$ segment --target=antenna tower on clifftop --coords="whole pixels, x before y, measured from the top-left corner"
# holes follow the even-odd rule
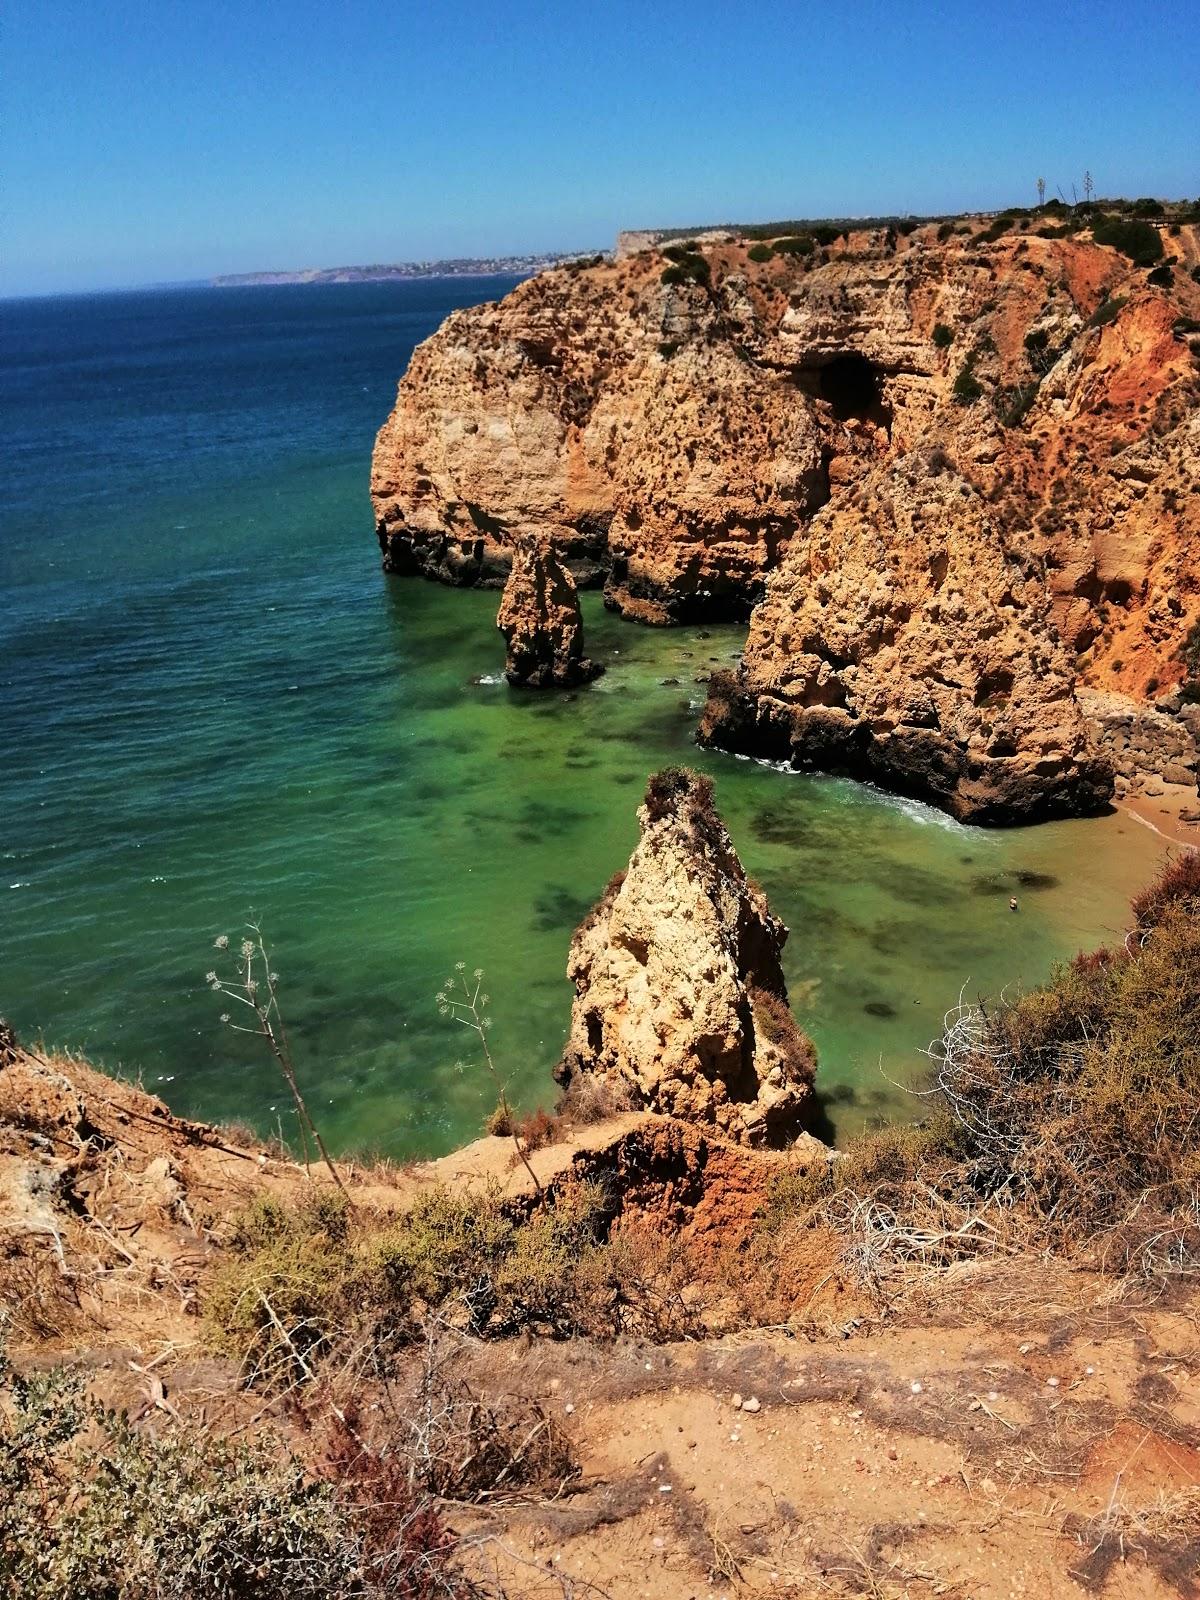
[[[1084,172],[1083,183],[1085,204],[1090,206],[1094,195],[1094,186],[1092,176],[1089,170]]]
[[[1039,209],[1044,207],[1046,182],[1044,177],[1038,177],[1036,181]]]

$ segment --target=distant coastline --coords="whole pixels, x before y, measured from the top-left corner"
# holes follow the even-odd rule
[[[567,262],[604,255],[599,251],[571,251],[482,258],[451,258],[427,261],[269,271],[220,275],[208,280],[213,287],[273,286],[293,284],[372,282],[447,277],[479,277],[513,273],[529,275]]]

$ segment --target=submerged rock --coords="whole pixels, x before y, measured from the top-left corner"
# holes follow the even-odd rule
[[[515,547],[511,569],[504,590],[496,623],[507,645],[506,676],[514,686],[539,688],[572,686],[596,678],[605,669],[584,657],[582,620],[575,580],[548,540],[533,536],[523,540]]]
[[[789,930],[770,911],[763,893],[747,877],[712,800],[712,782],[684,769],[668,769],[651,778],[639,816],[641,835],[626,872],[616,877],[574,935],[567,968],[576,990],[569,1041],[555,1076],[568,1088],[581,1074],[600,1074],[639,1106],[714,1127],[727,1136],[751,1144],[779,1144],[798,1132],[811,1101],[816,1051],[790,1015],[779,955]]]

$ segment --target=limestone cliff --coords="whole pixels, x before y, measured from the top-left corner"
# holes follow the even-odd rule
[[[713,803],[711,782],[690,772],[671,768],[651,778],[639,816],[641,835],[626,872],[613,882],[574,935],[567,969],[576,989],[569,1040],[556,1076],[569,1087],[579,1075],[598,1074],[638,1105],[715,1128],[726,1136],[751,1144],[775,1144],[798,1132],[811,1095],[816,1053],[790,1016],[779,957],[788,930],[770,912],[763,893],[748,880]]]
[[[794,722],[796,753],[916,789],[963,814],[1007,820],[1094,807],[1108,790],[1104,767],[1124,760],[1121,730],[1079,715],[1075,686],[1146,703],[1177,722],[1171,699],[1188,675],[1187,637],[1200,620],[1200,282],[1200,237],[1190,224],[1162,237],[1175,267],[1150,275],[1114,249],[1033,219],[1004,226],[919,227],[908,236],[856,231],[806,253],[776,252],[724,234],[691,248],[649,245],[612,264],[541,274],[496,304],[456,313],[416,352],[375,450],[372,491],[385,566],[463,583],[502,583],[517,530],[532,521],[559,527],[558,546],[582,583],[604,583],[609,604],[646,622],[742,616],[767,595],[751,630],[743,675],[708,716],[709,738],[776,751],[785,720]],[[832,718],[813,715],[823,705],[846,712],[844,738]],[[864,632],[852,659],[838,641]]]
[[[853,506],[828,510],[772,582],[767,597],[756,609],[739,671],[713,675],[699,740],[826,770],[847,771],[932,800],[966,821],[1012,823],[1096,809],[1113,793],[1112,766],[1094,745],[1074,692],[1070,659],[1048,620],[1049,598],[1038,567],[1007,549],[984,498],[963,480],[915,451],[861,490]]]
[[[536,688],[571,686],[594,679],[604,668],[586,658],[583,652],[583,628],[576,585],[572,574],[548,538],[537,534],[517,540],[496,623],[506,642],[506,676],[512,685]]]

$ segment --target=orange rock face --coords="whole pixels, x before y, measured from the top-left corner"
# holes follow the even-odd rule
[[[1043,237],[1035,224],[991,240],[922,227],[901,240],[858,232],[813,255],[755,261],[739,240],[705,243],[698,281],[662,282],[666,259],[653,247],[613,264],[541,274],[495,305],[457,313],[416,354],[376,446],[372,489],[385,565],[457,582],[502,583],[521,524],[550,521],[580,582],[604,582],[610,605],[650,622],[745,615],[759,601],[742,671],[707,717],[708,738],[776,752],[788,727],[787,752],[925,793],[961,815],[1000,821],[1093,808],[1109,789],[1106,764],[1136,783],[1127,737],[1110,733],[1140,701],[1175,719],[1200,602],[1200,241],[1190,225],[1163,240],[1176,262],[1168,285],[1088,236]],[[1100,693],[1082,719],[1075,687]]]

